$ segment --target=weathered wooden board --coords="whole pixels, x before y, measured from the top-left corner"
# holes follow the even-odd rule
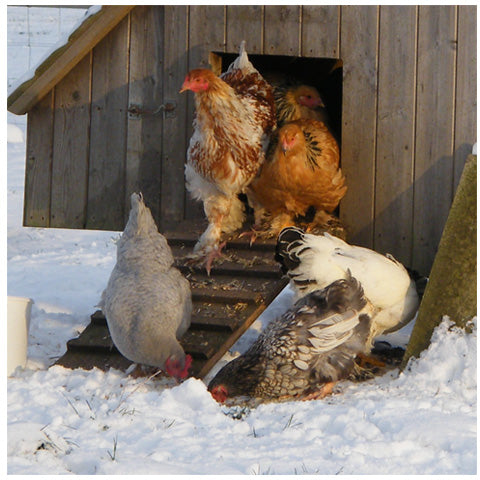
[[[53,90],[32,108],[32,113],[27,116],[27,136],[28,140],[26,158],[24,213],[24,225],[39,227],[48,227],[50,223],[51,166],[52,168],[53,143],[54,98]]]
[[[246,39],[246,46],[248,54],[259,54],[263,53],[262,37],[264,17],[264,7],[260,5],[228,5],[226,13],[226,50],[230,52],[238,52],[241,41]]]
[[[415,146],[414,208],[413,255],[412,259],[416,269],[424,274],[429,271],[436,253],[436,248],[440,240],[453,197],[453,118],[456,46],[455,38],[456,22],[456,6],[429,6],[423,5],[419,7],[418,28],[418,47],[416,139]]]
[[[125,195],[125,170],[127,126],[126,120],[128,96],[129,26],[128,15],[111,33],[93,49],[92,78],[91,123],[88,187],[87,220],[86,229],[113,229],[125,220],[125,205],[123,201],[111,201],[115,198],[123,199]]]
[[[341,28],[342,32],[340,57],[343,61],[343,92],[341,159],[342,170],[346,177],[348,188],[346,195],[341,203],[340,217],[347,230],[349,239],[356,244],[371,248],[373,243],[375,168],[378,60],[378,36],[379,6],[341,6]]]
[[[55,227],[85,228],[87,197],[89,147],[90,107],[91,92],[89,79],[91,70],[91,53],[77,64],[63,79],[55,88],[55,104],[51,201],[51,217],[50,226]]]
[[[131,13],[131,29],[128,98],[129,110],[134,111],[138,109],[144,112],[139,114],[129,113],[128,119],[125,198],[126,210],[124,215],[128,216],[131,193],[141,191],[150,207],[152,214],[156,219],[160,218],[161,165],[163,116],[161,112],[157,115],[152,114],[162,105],[163,97],[163,41],[164,9],[159,6],[138,6]]]
[[[454,183],[453,189],[455,193],[467,157],[471,152],[472,143],[477,140],[477,78],[477,49],[471,39],[477,39],[477,5],[460,5],[458,9],[457,53],[456,68],[455,106]]]
[[[159,226],[162,231],[173,226],[184,218],[185,202],[185,191],[184,168],[188,143],[187,132],[187,93],[179,94],[182,82],[188,70],[187,46],[188,32],[188,6],[165,6],[164,28],[165,32],[164,68],[163,73],[163,104],[175,106],[174,110],[163,114],[163,148],[161,160],[161,215]]]
[[[394,253],[396,258],[407,265],[411,265],[413,213],[413,177],[414,173],[415,121],[416,17],[416,6],[383,6],[380,21],[380,29],[378,97],[376,165],[375,178],[375,199],[374,248],[381,253]]]
[[[233,239],[227,243],[223,258],[212,267],[211,276],[207,276],[204,266],[191,266],[186,256],[192,249],[202,230],[198,223],[194,227],[191,223],[180,225],[184,230],[166,234],[176,260],[176,265],[189,280],[192,288],[193,308],[191,327],[181,339],[181,343],[185,351],[193,357],[192,375],[203,378],[214,365],[259,316],[287,284],[287,279],[281,277],[279,266],[274,259],[274,241],[257,240],[251,248],[246,239]],[[131,362],[124,358],[114,346],[109,334],[106,320],[101,312],[94,312],[91,323],[78,338],[70,340],[67,344],[67,352],[56,363],[69,368],[116,368],[124,370],[130,366]]]
[[[340,44],[340,6],[336,5],[302,5],[302,12],[301,35],[301,55],[305,57],[316,57],[339,58]]]
[[[301,51],[300,42],[300,6],[296,5],[266,5],[265,10],[264,41],[264,54],[271,55],[280,55],[299,56]]]

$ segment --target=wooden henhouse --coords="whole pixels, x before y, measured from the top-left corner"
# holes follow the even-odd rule
[[[185,74],[192,68],[209,67],[220,73],[235,57],[244,38],[250,58],[260,72],[287,75],[316,86],[322,94],[341,148],[341,164],[349,189],[338,210],[351,242],[394,254],[401,262],[425,275],[430,269],[463,165],[476,140],[476,6],[298,6],[223,5],[207,6],[166,5],[162,6],[104,6],[72,33],[64,46],[53,52],[36,70],[32,78],[21,85],[8,97],[8,111],[28,115],[24,226],[123,230],[129,210],[130,193],[141,190],[162,231],[178,223],[203,217],[201,206],[191,200],[185,190],[184,167],[193,114],[193,94],[178,94]]]

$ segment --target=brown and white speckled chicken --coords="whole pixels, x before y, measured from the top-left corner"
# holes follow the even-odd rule
[[[269,236],[276,236],[284,227],[295,225],[295,217],[304,216],[310,207],[314,207],[316,213],[311,225],[323,227],[336,219],[331,215],[346,192],[345,178],[339,166],[339,149],[337,143],[323,122],[302,119],[287,123],[274,134],[267,155],[267,159],[256,176],[247,189],[248,200],[254,210],[255,220],[255,229]]]
[[[273,91],[271,87],[249,61],[245,48],[245,42],[242,42],[239,56],[221,76],[217,77],[211,70],[197,69],[188,72],[180,92],[190,90],[195,93],[195,108],[194,131],[187,154],[187,164],[185,169],[186,185],[193,199],[202,201],[209,225],[194,247],[195,254],[200,258],[207,258],[207,271],[209,271],[213,258],[220,253],[222,234],[232,233],[242,226],[245,217],[244,206],[238,197],[255,176],[265,157],[265,147],[268,142],[268,135],[276,125]]]
[[[357,354],[365,352],[373,308],[364,295],[362,287],[356,279],[350,276],[343,280],[337,280],[322,290],[315,291],[301,299],[279,319],[271,321],[265,330],[257,339],[247,352],[225,365],[209,383],[208,388],[214,398],[221,403],[230,397],[244,396],[273,400],[290,399],[308,399],[321,398],[330,392],[335,382],[348,376],[354,366],[354,360]]]
[[[376,312],[372,320],[368,344],[371,349],[374,338],[380,334],[396,331],[408,323],[415,316],[419,303],[415,282],[411,279],[405,267],[390,255],[383,255],[370,249],[349,244],[327,233],[320,235],[309,234],[298,228],[291,227],[283,230],[278,237],[275,257],[281,265],[283,273],[290,277],[290,283],[296,293],[296,298],[300,298],[339,279],[346,278],[351,273],[362,285],[365,295],[375,308]]]
[[[142,194],[133,193],[131,197],[131,209],[128,221],[123,233],[117,244],[117,260],[101,299],[100,306],[106,317],[110,333],[114,344],[125,357],[136,363],[157,367],[178,378],[186,378],[192,360],[190,356],[185,354],[178,340],[190,326],[192,304],[190,284],[173,265],[174,261],[171,250],[164,236],[159,233],[149,208],[144,203]]]

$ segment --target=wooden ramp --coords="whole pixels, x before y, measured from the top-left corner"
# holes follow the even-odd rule
[[[186,257],[191,251],[203,227],[188,225],[179,225],[178,231],[165,233],[172,250],[178,267],[191,283],[193,299],[192,325],[180,341],[185,351],[193,357],[192,376],[203,378],[223,355],[249,327],[288,283],[287,278],[282,278],[279,266],[274,260],[275,240],[257,240],[250,248],[248,239],[234,238],[228,242],[224,250],[224,257],[215,263],[209,278],[203,266],[190,266]],[[91,322],[80,336],[67,342],[67,352],[55,363],[66,367],[90,369],[96,367],[105,370],[109,368],[127,369],[132,363],[118,352],[111,339],[103,312],[97,311],[91,317]]]

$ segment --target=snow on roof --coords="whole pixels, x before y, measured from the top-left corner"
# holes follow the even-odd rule
[[[94,5],[87,10],[84,17],[56,44],[41,59],[38,63],[15,82],[8,92],[7,106],[9,111],[16,114],[24,114],[34,105],[78,63],[83,57],[90,50],[104,38],[134,6],[110,6]]]
[[[36,70],[55,52],[65,46],[69,41],[71,35],[80,28],[87,19],[101,10],[102,6],[100,5],[95,5],[86,10],[84,17],[73,26],[70,31],[66,32],[63,37],[44,54],[35,65],[26,72],[12,84],[8,92],[8,97],[20,86],[24,83],[34,78]]]

